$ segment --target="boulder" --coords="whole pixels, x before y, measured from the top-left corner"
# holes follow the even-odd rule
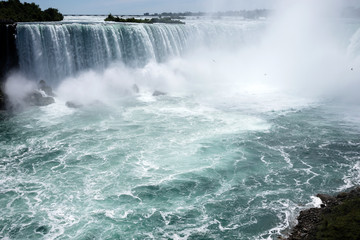
[[[320,198],[325,205],[325,206],[329,206],[338,204],[338,202],[336,198],[332,196],[325,194],[317,194],[316,196]]]
[[[1,86],[0,88],[0,110],[6,110],[6,106],[8,101],[6,94],[2,91]]]
[[[27,95],[24,99],[24,101],[28,104],[32,106],[45,106],[49,105],[53,103],[55,103],[55,101],[53,97],[45,96],[40,92],[36,90]]]
[[[39,90],[40,90],[44,91],[46,95],[53,97],[55,97],[55,95],[52,90],[52,89],[49,85],[48,86],[44,80],[40,80],[40,81],[38,85]]]

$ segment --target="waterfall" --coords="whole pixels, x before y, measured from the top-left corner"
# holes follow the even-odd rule
[[[17,28],[17,45],[20,69],[24,74],[35,80],[44,79],[51,84],[55,84],[68,76],[72,76],[81,71],[90,69],[101,70],[115,62],[120,62],[131,67],[140,67],[151,61],[163,62],[170,57],[179,56],[194,48],[206,46],[215,48],[224,45],[232,48],[241,45],[250,38],[255,39],[252,29],[260,24],[232,24],[192,23],[184,25],[160,24],[110,24],[100,23],[92,24],[76,23],[50,24],[35,23],[37,24],[19,24]]]
[[[347,54],[352,57],[358,57],[360,54],[360,27],[353,35],[350,40],[350,42],[347,49]]]

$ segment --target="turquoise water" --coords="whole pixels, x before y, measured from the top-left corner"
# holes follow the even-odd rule
[[[319,205],[316,193],[332,194],[360,184],[360,153],[358,93],[360,25],[358,21],[341,22],[341,40],[334,36],[310,34],[308,26],[282,29],[265,21],[193,19],[181,26],[129,24],[125,25],[106,24],[94,18],[92,24],[73,20],[59,24],[19,24],[17,43],[20,60],[20,71],[10,76],[6,84],[6,90],[13,102],[22,107],[14,112],[0,112],[0,239],[276,239],[280,235],[286,235],[301,210]],[[41,77],[52,85],[57,96],[54,104],[43,107],[27,107],[22,99]],[[66,101],[73,101],[84,106],[76,109],[66,107]],[[167,95],[151,96],[154,90],[165,91]],[[139,94],[132,91],[133,83],[140,88]]]
[[[0,235],[6,239],[256,239],[274,238],[291,224],[299,210],[313,205],[311,197],[320,192],[332,193],[359,183],[360,159],[359,126],[343,117],[325,105],[317,104],[276,111],[250,111],[246,109],[204,105],[191,97],[160,96],[149,101],[141,95],[123,98],[113,105],[88,106],[82,109],[69,109],[60,103],[40,108],[31,108],[14,115],[2,113],[0,125],[1,187],[0,210]]]

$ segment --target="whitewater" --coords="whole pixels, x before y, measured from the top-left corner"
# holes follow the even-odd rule
[[[21,107],[13,112],[0,112],[0,239],[276,239],[281,235],[286,235],[301,210],[319,205],[316,193],[332,194],[360,184],[360,119],[358,101],[360,62],[360,21],[355,19],[338,19],[329,26],[326,22],[287,21],[284,28],[284,19],[262,20],[247,20],[235,18],[187,18],[184,25],[104,23],[101,17],[67,17],[61,23],[19,23],[17,27],[17,45],[20,69],[7,78],[6,89],[11,101]],[[41,78],[51,85],[56,93],[55,103],[44,107],[28,107],[22,100],[25,94],[35,86]],[[81,108],[70,108],[65,105],[69,101],[79,104]],[[163,95],[154,96],[153,91],[162,91]]]

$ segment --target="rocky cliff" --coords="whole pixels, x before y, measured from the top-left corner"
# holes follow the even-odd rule
[[[351,240],[360,239],[360,186],[348,192],[344,192],[340,193],[336,196],[331,196],[323,194],[316,195],[321,199],[323,203],[320,208],[313,208],[302,211],[298,218],[298,224],[295,226],[287,240],[312,240],[316,239],[320,240],[324,239],[329,240]]]
[[[18,66],[18,57],[16,45],[16,23],[9,21],[4,21],[4,20],[0,22],[0,110],[4,110],[6,107],[7,97],[3,90],[4,84],[5,79],[9,72],[17,68]]]

